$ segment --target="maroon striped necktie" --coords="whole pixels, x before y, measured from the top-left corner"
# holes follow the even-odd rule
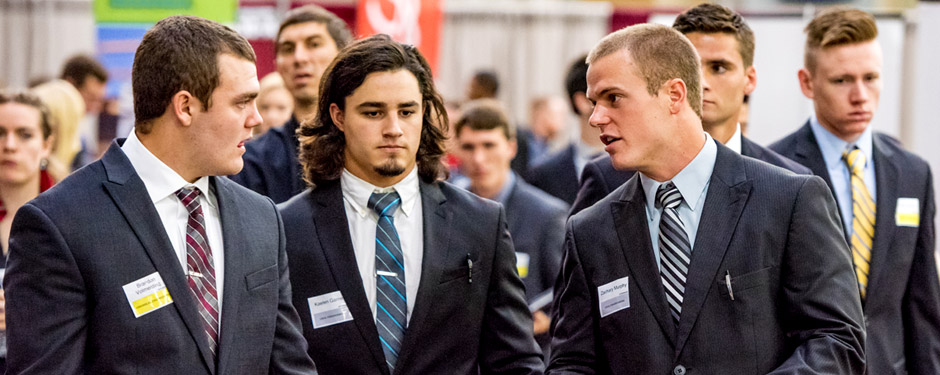
[[[213,357],[217,356],[217,349],[219,326],[219,306],[212,252],[208,244],[203,213],[198,197],[201,192],[196,188],[184,188],[177,191],[176,195],[189,213],[186,232],[187,281],[199,307],[199,312],[204,324],[204,328]]]

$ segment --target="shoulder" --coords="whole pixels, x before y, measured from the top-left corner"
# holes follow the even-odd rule
[[[769,145],[767,148],[782,155],[787,155],[792,153],[797,145],[805,143],[809,141],[807,134],[811,135],[811,131],[805,124],[804,126],[791,133],[777,141]]]
[[[308,188],[300,193],[292,197],[288,200],[277,205],[277,209],[281,214],[284,221],[288,222],[300,217],[309,216],[311,210],[310,205],[313,198],[314,190],[317,188]]]
[[[515,188],[510,197],[510,202],[506,205],[511,205],[517,202],[525,207],[531,212],[546,216],[566,215],[569,207],[567,203],[531,185],[518,178]]]
[[[482,198],[466,190],[445,181],[436,181],[428,184],[422,183],[421,187],[424,191],[424,195],[434,195],[436,190],[442,195],[447,205],[452,207],[459,212],[461,216],[481,215],[487,217],[498,215],[501,209],[501,205],[494,201]],[[475,220],[476,216],[470,219]]]
[[[810,169],[784,156],[769,148],[765,147],[744,138],[744,142],[749,142],[751,147],[758,150],[759,155],[758,159],[774,165],[780,167],[784,168],[798,174],[811,174],[812,172]]]
[[[103,163],[99,160],[76,171],[30,202],[41,210],[54,207],[58,210],[64,211],[69,207],[81,207],[91,202],[88,198],[106,193],[103,185],[108,179]],[[84,199],[75,199],[80,197]]]
[[[545,172],[556,169],[568,160],[573,160],[574,145],[571,145],[565,148],[546,155],[534,161],[531,171],[536,173],[541,172]]]

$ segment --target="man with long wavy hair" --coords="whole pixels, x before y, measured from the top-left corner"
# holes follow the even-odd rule
[[[447,121],[441,96],[435,90],[428,65],[416,49],[380,35],[358,41],[342,51],[327,70],[321,86],[316,120],[301,124],[301,158],[306,178],[312,187],[282,205],[295,306],[301,310],[303,330],[321,374],[475,374],[479,373],[541,374],[542,357],[532,335],[532,319],[525,302],[522,282],[516,273],[513,247],[502,207],[442,181],[444,169],[441,159]]]

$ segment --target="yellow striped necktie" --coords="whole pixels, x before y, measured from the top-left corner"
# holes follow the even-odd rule
[[[864,171],[866,160],[865,154],[856,147],[843,153],[843,158],[851,174],[853,211],[852,232],[850,243],[861,297],[865,299],[870,271],[871,252],[874,233],[876,206],[864,180]]]

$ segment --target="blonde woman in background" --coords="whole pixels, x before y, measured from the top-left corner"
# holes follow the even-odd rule
[[[81,150],[81,142],[79,136],[79,124],[85,113],[85,104],[80,93],[73,85],[63,80],[53,80],[35,87],[31,90],[43,103],[48,108],[55,131],[52,138],[52,153],[46,160],[45,170],[57,181],[61,181],[70,173],[73,160]]]
[[[254,128],[254,137],[258,137],[271,128],[280,126],[290,120],[293,110],[294,104],[292,96],[285,86],[282,78],[279,73],[274,72],[265,76],[260,82],[260,92],[257,101],[258,108],[263,120],[262,124]]]

